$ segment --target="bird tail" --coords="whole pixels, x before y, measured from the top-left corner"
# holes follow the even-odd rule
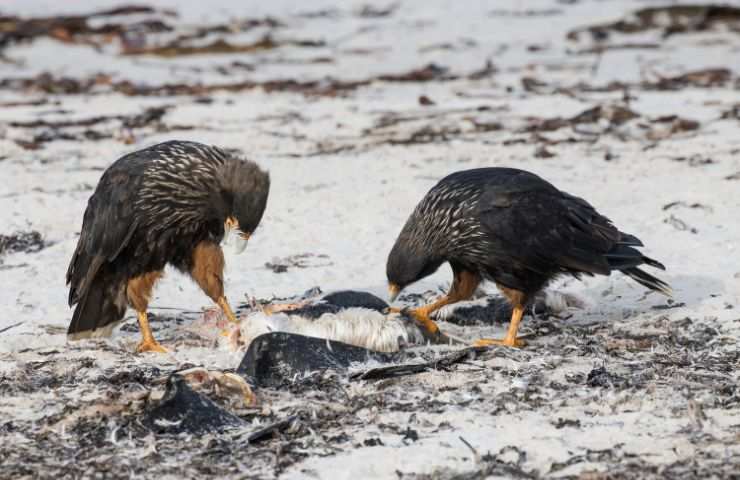
[[[625,274],[642,285],[650,289],[668,296],[672,296],[672,291],[670,286],[665,282],[651,275],[637,267],[644,264],[661,270],[665,270],[665,266],[659,262],[651,258],[645,256],[634,247],[642,246],[642,242],[634,236],[620,232],[621,238],[617,245],[605,255],[611,270],[618,270]]]
[[[638,268],[630,268],[621,271],[637,282],[646,287],[670,297],[672,296],[672,289],[667,283],[653,276]]]
[[[113,329],[122,320],[126,310],[125,283],[118,284],[114,279],[108,278],[104,275],[99,275],[89,286],[77,305],[67,332],[68,340],[78,340],[88,338],[110,337]]]

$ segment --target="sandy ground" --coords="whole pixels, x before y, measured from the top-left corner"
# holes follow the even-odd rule
[[[404,2],[399,4],[250,2],[242,7],[220,0],[205,3],[156,1],[156,12],[91,19],[92,25],[158,19],[176,28],[173,32],[69,36],[64,30],[0,47],[0,235],[39,231],[44,248],[10,247],[0,255],[0,477],[80,475],[97,471],[116,477],[210,476],[310,478],[390,478],[579,477],[595,471],[620,477],[721,478],[740,471],[740,398],[737,383],[740,289],[740,148],[739,123],[740,13],[708,18],[701,9],[637,16],[633,12],[662,2],[594,1],[487,2]],[[623,229],[642,238],[646,253],[668,266],[660,276],[674,287],[671,303],[619,275],[558,283],[551,288],[580,296],[588,305],[556,318],[526,320],[531,345],[520,351],[495,349],[451,370],[377,382],[355,382],[338,373],[298,384],[291,389],[259,392],[261,406],[240,412],[253,428],[292,414],[301,419],[293,429],[259,445],[246,445],[237,434],[160,436],[137,426],[136,417],[148,403],[141,396],[163,388],[159,380],[175,369],[199,364],[209,369],[235,369],[242,355],[199,339],[187,329],[210,304],[191,282],[173,271],[159,284],[153,303],[155,334],[176,351],[165,356],[131,354],[139,336],[133,318],[108,342],[67,344],[64,332],[70,319],[63,276],[77,239],[86,202],[103,169],[124,153],[174,137],[234,148],[271,171],[272,185],[266,216],[244,255],[227,255],[227,292],[232,302],[294,296],[318,285],[323,291],[352,287],[385,296],[385,258],[412,207],[437,180],[456,170],[481,166],[510,166],[534,171],[566,191],[584,197]],[[166,56],[145,50],[207,25],[231,26],[180,44],[204,46],[219,38],[243,47],[268,38],[276,45],[237,52]],[[2,16],[36,17],[113,8],[117,3],[97,0],[85,6],[35,0],[1,7]],[[446,266],[408,291],[442,291],[450,281]],[[469,338],[500,333],[506,325],[447,328]],[[604,26],[622,18],[642,27],[628,34]],[[281,274],[267,264],[288,266]],[[247,29],[245,19],[261,20]]]

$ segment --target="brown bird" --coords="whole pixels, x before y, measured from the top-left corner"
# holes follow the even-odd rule
[[[434,186],[420,202],[404,226],[388,257],[387,272],[391,301],[408,285],[434,273],[446,261],[452,266],[453,280],[449,293],[435,302],[411,311],[412,315],[433,340],[445,340],[430,314],[443,306],[470,298],[483,280],[493,281],[513,306],[510,326],[504,339],[482,339],[476,344],[518,346],[523,344],[517,337],[518,327],[526,307],[536,294],[558,276],[607,275],[617,269],[649,289],[670,295],[670,286],[638,268],[642,264],[665,270],[662,264],[641,254],[636,248],[644,245],[635,236],[622,232],[584,200],[561,191],[538,176],[525,171],[507,168],[480,168],[451,174]]]
[[[147,318],[147,309],[153,288],[167,263],[189,275],[212,300],[217,303],[231,322],[238,322],[224,295],[223,277],[224,257],[219,243],[230,233],[237,238],[237,249],[241,251],[261,220],[267,201],[270,183],[268,174],[253,163],[234,156],[216,147],[185,141],[170,141],[128,154],[117,160],[105,171],[87,206],[78,243],[67,272],[70,306],[77,304],[68,331],[69,340],[107,336],[123,318],[128,305],[136,310],[142,335],[137,351],[166,351],[153,337]]]

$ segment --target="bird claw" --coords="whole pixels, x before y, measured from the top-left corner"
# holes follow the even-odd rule
[[[136,351],[138,353],[152,352],[157,353],[168,353],[170,352],[155,340],[151,340],[147,341],[143,339],[138,345]]]
[[[527,344],[524,340],[517,338],[512,340],[504,339],[489,339],[483,338],[473,342],[473,346],[477,347],[500,346],[504,346],[518,348],[524,348]]]
[[[400,314],[404,316],[409,317],[415,321],[425,339],[433,344],[440,344],[444,345],[461,343],[458,339],[452,338],[443,333],[436,324],[428,315],[417,310],[413,310],[406,307],[401,308],[393,307],[387,307],[383,313],[387,315],[393,313]]]

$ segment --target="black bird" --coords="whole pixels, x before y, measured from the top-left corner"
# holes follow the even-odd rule
[[[109,336],[113,327],[121,321],[129,304],[137,311],[142,340],[136,351],[166,351],[152,336],[146,313],[153,286],[168,263],[191,276],[208,296],[219,305],[230,320],[237,321],[224,295],[223,280],[224,259],[220,244],[226,233],[234,232],[241,250],[262,219],[269,191],[269,176],[254,163],[236,157],[216,147],[185,141],[168,141],[121,157],[104,172],[95,191],[88,202],[78,243],[67,272],[70,306],[77,304],[68,331],[68,339]]]
[[[637,237],[622,232],[584,200],[561,191],[538,176],[525,171],[508,168],[481,168],[453,173],[443,179],[427,193],[410,216],[391,251],[386,264],[391,302],[404,287],[433,273],[446,261],[451,265],[454,278],[449,293],[432,304],[415,309],[412,314],[434,339],[443,336],[429,314],[445,305],[469,298],[482,280],[492,280],[512,304],[513,311],[508,332],[503,340],[482,339],[478,345],[502,344],[509,346],[524,345],[516,336],[519,323],[529,301],[553,279],[561,275],[609,275],[611,271],[618,270],[650,289],[670,296],[670,286],[637,267],[644,264],[664,270],[663,264],[641,254],[635,247],[644,246]]]

